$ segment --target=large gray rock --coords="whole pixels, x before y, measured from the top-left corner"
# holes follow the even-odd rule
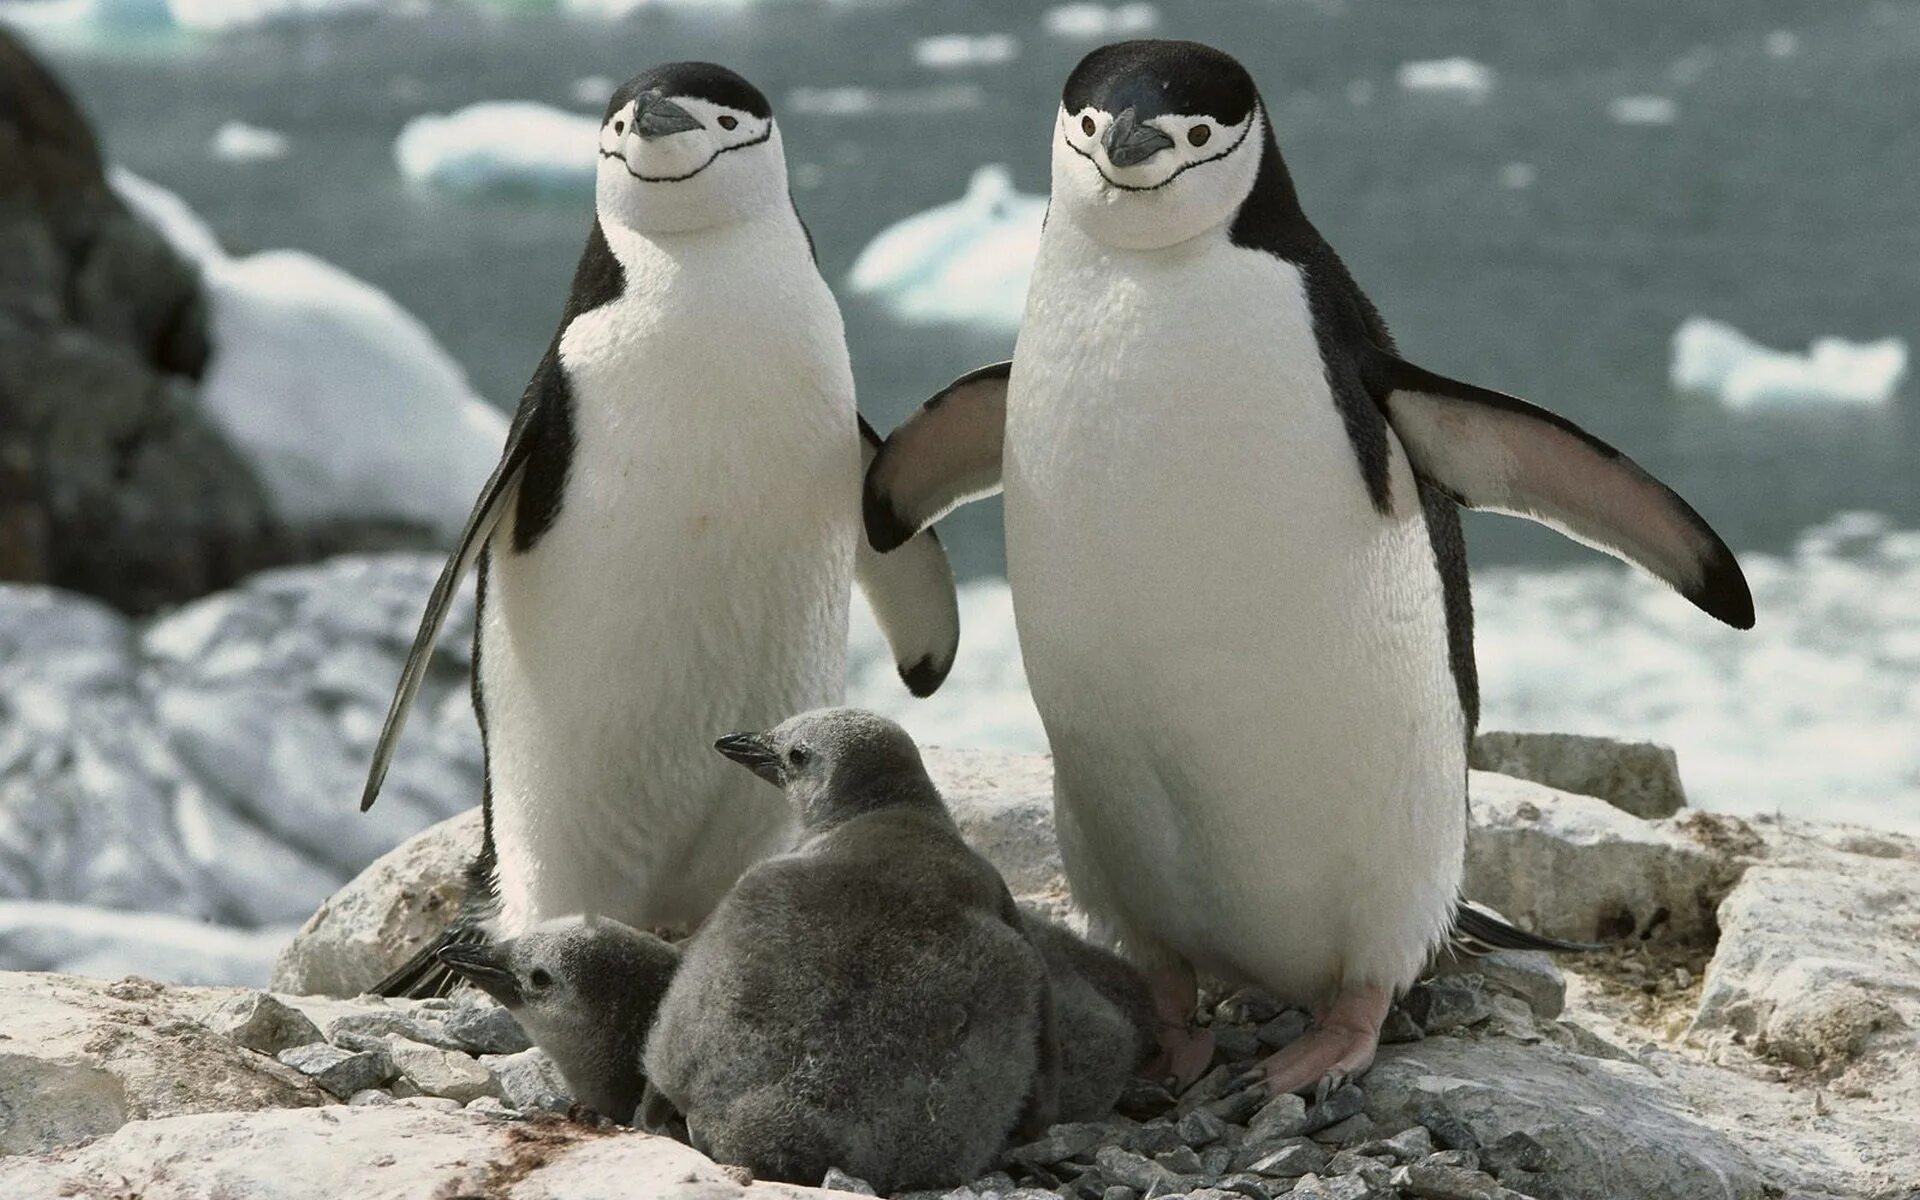
[[[1687,805],[1673,748],[1656,743],[1624,741],[1605,737],[1558,733],[1490,731],[1475,736],[1468,758],[1473,769],[1494,772],[1542,783],[1556,789],[1600,798],[1630,814],[1651,820],[1671,816]]]
[[[480,792],[481,755],[466,689],[470,597],[459,600],[379,806],[362,815],[355,804],[378,727],[440,561],[431,556],[393,554],[269,572],[145,625],[90,599],[46,588],[0,587],[0,897],[55,903],[65,908],[0,912],[0,969],[155,969],[153,955],[203,922],[209,953],[180,952],[179,964],[233,962],[249,947],[231,933],[298,921],[369,861],[421,828],[471,805]],[[160,936],[136,922],[97,917],[105,909],[187,918]],[[217,981],[265,984],[270,953],[240,973]]]

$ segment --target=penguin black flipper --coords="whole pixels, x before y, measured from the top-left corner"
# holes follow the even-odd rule
[[[889,552],[960,505],[999,492],[1001,485],[1001,459],[1011,361],[988,365],[962,375],[924,403],[921,409],[889,435],[866,474],[863,507],[868,540],[877,551]]]
[[[949,673],[956,656],[960,632],[953,573],[943,547],[932,529],[921,530],[893,552],[883,555],[862,537],[857,540],[855,575],[894,654],[899,676],[913,695],[924,698],[936,691]],[[863,477],[884,444],[863,415],[859,417]]]
[[[1567,941],[1528,932],[1512,925],[1491,911],[1470,901],[1462,900],[1457,907],[1450,935],[1451,947],[1457,952],[1477,957],[1501,949],[1529,950],[1552,952],[1578,952],[1599,949],[1599,944]]]
[[[447,996],[460,985],[461,979],[440,957],[440,952],[448,947],[481,944],[488,940],[485,930],[477,925],[455,921],[386,977],[368,989],[370,994],[386,997],[431,998]]]
[[[1650,572],[1711,616],[1741,630],[1754,625],[1751,589],[1730,549],[1691,505],[1621,452],[1562,417],[1513,396],[1454,381],[1412,365],[1376,347],[1366,347],[1362,367],[1368,390],[1381,405],[1417,473],[1463,505],[1527,517]]]

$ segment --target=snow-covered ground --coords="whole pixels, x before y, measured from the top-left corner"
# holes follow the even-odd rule
[[[455,191],[473,192],[494,189],[573,190],[591,186],[598,162],[596,155],[599,119],[531,101],[486,101],[450,113],[421,115],[408,122],[395,140],[394,153],[398,169],[409,180]]]
[[[1741,555],[1756,597],[1758,625],[1746,633],[1719,626],[1653,580],[1602,559],[1589,567],[1545,571],[1513,568],[1483,571],[1475,578],[1476,638],[1483,697],[1482,728],[1565,731],[1657,740],[1675,746],[1693,805],[1743,813],[1771,811],[1920,831],[1920,573],[1920,531],[1896,531],[1880,518],[1855,514],[1810,531],[1788,556]],[[921,741],[1044,750],[1045,738],[1027,691],[1005,583],[972,582],[961,591],[962,644],[953,674],[933,699],[917,702],[899,690],[876,628],[862,615],[856,628],[852,698],[900,719]]]
[[[878,297],[897,318],[916,323],[953,322],[978,324],[1010,331],[1018,327],[1046,206],[1045,197],[1018,192],[1006,167],[990,164],[977,169],[963,198],[911,216],[885,229],[862,250],[848,276],[848,286],[857,294]]]
[[[1869,408],[1887,405],[1906,375],[1909,361],[1908,343],[1896,336],[1861,343],[1830,336],[1815,340],[1805,354],[1776,350],[1755,341],[1728,323],[1704,317],[1691,317],[1673,335],[1670,381],[1677,390],[1710,396],[1734,411],[1830,406]]]
[[[450,538],[461,526],[504,441],[506,418],[474,394],[463,372],[420,322],[377,288],[313,256],[294,250],[269,251],[239,258],[226,256],[217,239],[177,196],[120,168],[113,170],[112,183],[125,201],[166,236],[180,253],[200,266],[211,309],[212,358],[200,393],[204,408],[254,464],[281,516],[296,524],[361,519],[395,519],[433,528]]]

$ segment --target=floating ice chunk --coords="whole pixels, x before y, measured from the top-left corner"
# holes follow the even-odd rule
[[[1502,187],[1512,190],[1522,190],[1530,188],[1537,182],[1538,171],[1533,164],[1522,162],[1512,162],[1502,166],[1499,173],[1499,181]]]
[[[618,85],[617,81],[606,75],[588,75],[576,79],[571,86],[571,95],[574,102],[587,107],[603,108]]]
[[[1795,32],[1785,29],[1780,29],[1769,32],[1764,43],[1766,53],[1772,58],[1783,59],[1795,56],[1799,51],[1801,45],[1799,36]]]
[[[215,158],[227,161],[246,163],[277,160],[285,157],[289,150],[289,140],[284,133],[238,121],[228,121],[217,130],[211,144],[210,151]]]
[[[1775,350],[1757,343],[1729,324],[1703,317],[1691,317],[1674,333],[1670,380],[1677,390],[1712,395],[1730,409],[1743,410],[1824,404],[1874,407],[1888,402],[1907,372],[1909,350],[1904,340],[1894,337],[1859,343],[1832,337],[1816,339],[1804,355]]]
[[[996,65],[1011,61],[1018,54],[1018,43],[1011,35],[1004,33],[990,33],[981,35],[949,34],[922,38],[914,44],[914,58],[917,64],[934,69],[955,69],[974,66]]]
[[[1345,92],[1348,102],[1357,108],[1371,103],[1376,93],[1376,86],[1372,80],[1362,78],[1352,80],[1346,85]]]
[[[1093,40],[1140,34],[1155,28],[1159,22],[1159,12],[1150,3],[1124,3],[1110,7],[1097,3],[1070,3],[1051,8],[1045,13],[1044,26],[1048,33],[1058,37]]]
[[[225,253],[213,232],[179,196],[116,164],[108,169],[108,182],[115,194],[141,219],[160,233],[178,254],[189,261],[202,265],[224,259]]]
[[[875,89],[854,85],[798,87],[788,94],[784,109],[790,112],[839,117],[863,116],[882,112],[894,115],[930,115],[979,109],[985,103],[985,90],[977,84],[965,83],[921,88],[893,89]]]
[[[1397,69],[1397,83],[1403,91],[1453,94],[1477,103],[1485,99],[1494,86],[1494,73],[1486,65],[1465,57],[1453,57],[1443,59],[1405,62]]]
[[[854,293],[881,297],[896,317],[916,323],[950,321],[981,324],[1009,330],[1018,328],[1046,206],[1045,198],[1015,191],[1008,168],[994,163],[977,169],[963,198],[907,218],[881,232],[859,255],[847,279]]]
[[[135,974],[169,983],[265,987],[279,950],[298,928],[292,924],[253,930],[207,924],[191,918],[41,901],[0,900],[0,969],[48,971],[114,978]]]
[[[534,102],[520,101],[481,102],[445,115],[428,114],[410,120],[395,140],[394,155],[401,173],[410,180],[456,191],[477,191],[501,188],[544,190],[572,190],[591,186],[598,161],[596,154],[599,120]]]
[[[1615,98],[1608,105],[1608,115],[1615,123],[1633,126],[1662,126],[1674,124],[1678,114],[1678,106],[1671,98],[1655,95],[1629,95]]]
[[[183,28],[214,32],[279,22],[380,11],[385,5],[385,0],[167,0],[175,24]]]

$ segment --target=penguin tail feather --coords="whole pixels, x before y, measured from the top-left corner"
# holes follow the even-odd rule
[[[464,981],[439,960],[439,952],[447,946],[475,944],[487,940],[485,930],[476,925],[455,923],[430,941],[393,972],[369,989],[373,994],[385,997],[422,999],[447,996]]]
[[[1568,941],[1529,932],[1516,927],[1489,909],[1469,901],[1462,901],[1457,908],[1450,938],[1453,949],[1460,953],[1477,956],[1504,949],[1555,952],[1580,952],[1600,949],[1600,944]]]

